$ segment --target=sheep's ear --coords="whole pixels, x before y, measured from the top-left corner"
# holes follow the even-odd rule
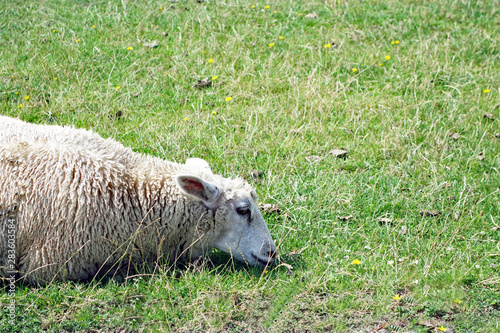
[[[214,204],[218,199],[220,194],[220,190],[215,185],[200,178],[195,176],[189,175],[180,175],[176,177],[176,181],[179,186],[183,192],[198,199],[202,201],[207,205]]]
[[[210,171],[208,172],[212,173],[211,169],[207,161],[204,160],[199,158],[189,158],[191,159],[187,159],[185,164],[190,167],[193,166],[199,168],[203,170]]]

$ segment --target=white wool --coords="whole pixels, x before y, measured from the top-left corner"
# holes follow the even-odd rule
[[[213,174],[206,163],[191,161],[184,165],[137,153],[111,139],[105,139],[91,131],[66,127],[29,124],[16,119],[0,116],[0,214],[0,275],[5,275],[10,271],[7,259],[8,241],[7,236],[7,219],[14,220],[16,226],[15,249],[15,268],[27,282],[44,284],[54,280],[82,280],[94,276],[99,270],[103,273],[116,263],[128,264],[155,261],[160,257],[174,260],[202,255],[211,247],[210,242],[229,226],[220,225],[225,207],[214,210],[208,209],[202,202],[182,193],[174,178],[179,174],[188,174],[197,176],[213,183],[223,191],[223,200],[230,201],[237,191],[242,190],[255,200],[255,191],[242,179],[228,179]]]

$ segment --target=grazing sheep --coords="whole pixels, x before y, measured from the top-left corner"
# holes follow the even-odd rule
[[[91,131],[67,127],[29,124],[16,119],[0,116],[0,275],[7,276],[15,269],[28,283],[46,284],[54,280],[85,280],[119,266],[150,262],[166,257],[172,262],[178,259],[193,259],[207,253],[213,247],[230,254],[237,260],[264,267],[273,263],[276,248],[265,222],[256,205],[256,193],[243,179],[231,179],[213,174],[207,162],[201,159],[188,159],[185,165],[169,162],[155,157],[139,154],[111,139],[104,139]]]

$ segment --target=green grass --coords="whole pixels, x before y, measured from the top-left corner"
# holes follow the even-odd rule
[[[215,252],[199,266],[157,268],[153,274],[131,279],[122,284],[112,280],[99,283],[62,283],[40,288],[16,285],[16,326],[10,326],[6,316],[7,292],[0,291],[0,331],[103,332],[123,330],[127,332],[194,331],[326,331],[349,332],[438,331],[439,326],[455,332],[500,332],[500,228],[500,139],[494,135],[500,132],[500,1],[445,0],[441,1],[275,1],[271,3],[240,1],[42,1],[0,1],[0,113],[36,123],[71,125],[93,129],[105,137],[112,137],[137,151],[180,162],[190,157],[204,157],[220,175],[245,177],[255,186],[262,202],[280,205],[281,213],[264,215],[281,251],[277,266],[267,273],[232,262],[228,256]],[[217,76],[212,87],[201,90],[194,87],[198,79]],[[328,154],[334,148],[347,149],[350,155],[345,161]],[[253,183],[251,173],[256,170],[265,171],[262,179]],[[148,49],[142,43],[157,40],[158,48]],[[420,211],[439,211],[436,217],[421,216]],[[314,20],[304,17],[314,11],[320,16]],[[483,117],[484,112],[493,114],[494,120]]]

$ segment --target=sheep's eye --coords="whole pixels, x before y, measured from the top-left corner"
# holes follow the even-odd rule
[[[240,215],[245,215],[249,214],[250,211],[248,207],[238,207],[237,209],[236,207],[236,212]]]

